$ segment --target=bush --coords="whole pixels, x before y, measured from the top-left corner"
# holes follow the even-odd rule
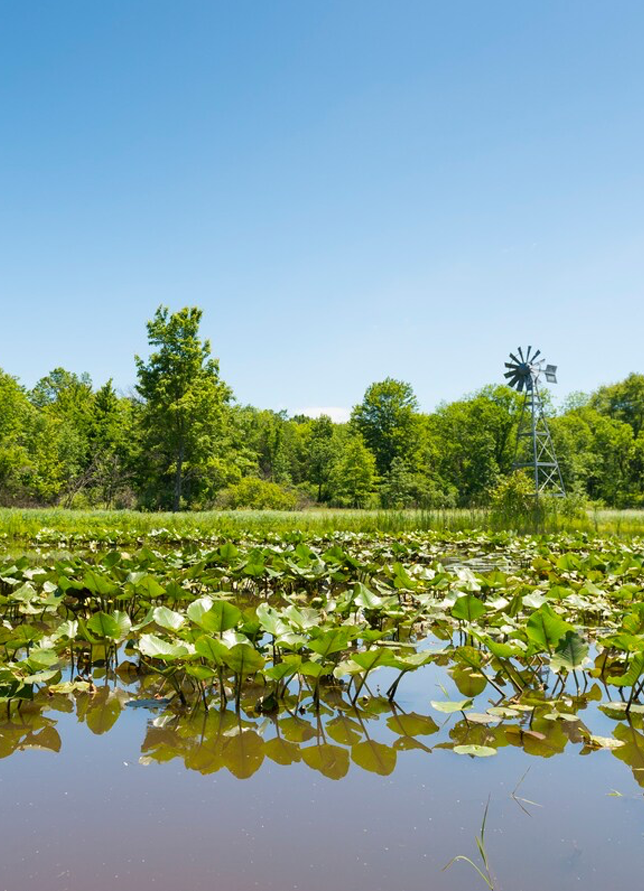
[[[556,519],[560,517],[566,520],[582,519],[586,514],[589,504],[588,500],[581,486],[573,486],[564,497],[545,496],[543,502],[545,510]]]
[[[294,510],[298,501],[296,495],[284,489],[278,484],[252,477],[246,477],[239,482],[222,491],[217,498],[217,507],[224,509],[287,510]]]
[[[523,471],[518,469],[511,474],[501,478],[490,494],[490,503],[493,514],[508,519],[516,517],[523,517],[534,512],[536,505],[534,481]]]
[[[502,478],[490,494],[491,516],[493,525],[503,528],[511,527],[519,531],[540,531],[559,528],[560,521],[568,522],[584,518],[588,505],[585,495],[579,487],[574,488],[564,496],[544,492],[536,499],[533,479],[524,470],[517,470],[510,475]]]

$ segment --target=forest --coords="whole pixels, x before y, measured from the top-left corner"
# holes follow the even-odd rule
[[[89,376],[57,367],[29,391],[12,374],[0,369],[0,505],[17,507],[134,508],[144,510],[199,510],[215,508],[291,509],[319,505],[359,508],[430,508],[486,506],[500,482],[511,473],[522,397],[503,385],[487,385],[455,402],[440,404],[433,413],[421,413],[411,384],[390,378],[370,384],[347,423],[335,423],[328,417],[313,418],[239,404],[223,379],[209,342],[200,337],[201,309],[188,306],[174,313],[162,305],[147,324],[149,357],[135,357],[137,383],[132,393],[120,394],[110,381],[96,388]],[[644,375],[632,373],[623,381],[601,387],[590,394],[574,393],[557,412],[549,405],[549,423],[567,491],[597,505],[620,508],[644,506]]]

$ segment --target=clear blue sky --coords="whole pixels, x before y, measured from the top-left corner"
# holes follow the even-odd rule
[[[192,303],[204,308],[203,330],[239,400],[271,408],[351,407],[370,382],[391,375],[411,382],[425,410],[501,378],[506,353],[520,344],[535,343],[560,369],[559,396],[644,370],[644,4],[639,0],[441,0],[186,0],[2,0],[0,15],[0,366],[30,385],[57,364],[127,390],[135,381],[133,353],[146,354],[145,322],[161,302],[175,308]]]

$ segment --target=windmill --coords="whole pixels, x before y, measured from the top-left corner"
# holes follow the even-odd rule
[[[504,374],[509,386],[524,394],[518,428],[513,469],[530,469],[533,476],[536,496],[547,493],[559,496],[565,496],[565,488],[546,419],[538,384],[540,378],[543,373],[548,383],[557,383],[557,366],[547,364],[544,369],[544,360],[539,358],[541,351],[532,352],[532,347],[528,345],[526,353],[519,347],[517,351],[520,358],[510,352],[510,362],[504,363],[508,371]]]

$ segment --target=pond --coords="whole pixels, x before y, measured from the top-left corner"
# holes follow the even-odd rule
[[[408,678],[394,708],[375,698],[354,709],[347,703],[323,704],[320,717],[310,713],[261,717],[214,709],[178,716],[161,707],[130,708],[132,688],[98,688],[90,703],[87,693],[44,707],[32,702],[0,726],[0,799],[3,833],[0,886],[7,891],[74,891],[81,888],[106,891],[118,884],[140,890],[215,887],[228,891],[342,888],[461,891],[486,885],[463,861],[442,872],[450,858],[462,853],[476,860],[475,842],[488,796],[490,801],[485,840],[491,868],[500,888],[533,891],[546,887],[589,890],[635,886],[644,869],[644,738],[638,714],[629,722],[610,719],[594,703],[583,712],[583,725],[608,738],[617,729],[626,744],[617,749],[594,749],[584,756],[577,721],[553,721],[544,739],[518,738],[507,721],[466,726],[463,714],[446,715],[429,706],[430,699],[463,698],[446,671],[430,665]],[[496,757],[474,757],[439,748],[445,742],[486,741],[492,733],[499,748]],[[484,714],[491,698],[484,693],[475,698],[476,714]]]
[[[642,561],[632,544],[500,542],[490,557],[498,568],[504,548],[521,570],[442,564],[445,541],[372,541],[344,536],[340,539],[294,543],[180,550],[7,558],[0,568],[4,660],[0,666],[0,810],[2,818],[1,890],[42,891],[184,889],[342,891],[464,891],[488,886],[509,891],[627,888],[638,884],[644,868],[644,707],[641,703]],[[478,558],[482,542],[457,542],[466,559]],[[486,814],[484,845],[487,868],[475,842]]]

